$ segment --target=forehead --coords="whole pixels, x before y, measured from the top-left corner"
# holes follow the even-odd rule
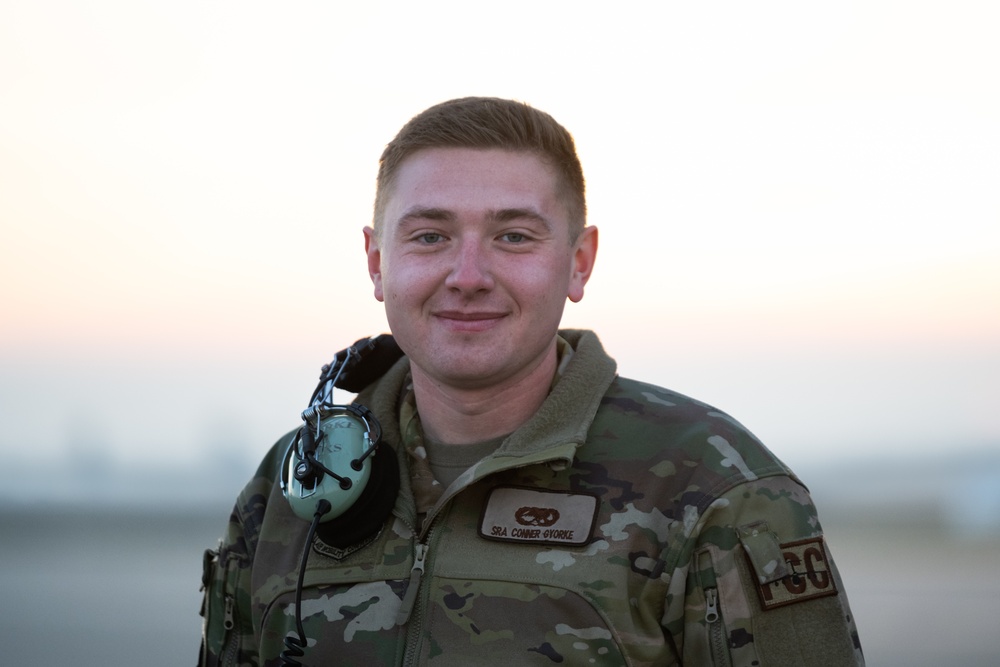
[[[548,215],[563,215],[563,207],[559,201],[556,172],[547,162],[534,153],[496,149],[432,148],[419,151],[406,158],[398,167],[386,205],[386,222],[390,223],[406,213],[406,209],[415,206],[441,208],[455,211],[520,207],[533,207]]]

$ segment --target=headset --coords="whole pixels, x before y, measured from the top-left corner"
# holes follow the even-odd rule
[[[280,482],[281,489],[296,516],[312,522],[319,501],[326,500],[330,506],[322,515],[318,534],[324,542],[339,549],[357,543],[377,531],[391,511],[399,485],[399,472],[395,452],[390,448],[380,449],[382,437],[381,426],[371,410],[359,404],[338,405],[333,402],[333,388],[357,392],[379,378],[403,354],[391,335],[359,339],[351,346],[337,353],[332,361],[322,367],[319,382],[306,409],[301,414],[303,424],[291,441],[284,457]]]
[[[282,482],[284,493],[296,515],[305,520],[311,520],[318,500],[327,499],[332,506],[324,515],[322,522],[326,522],[342,515],[356,503],[367,487],[371,477],[372,457],[381,441],[381,428],[371,411],[363,406],[347,405],[313,405],[301,413],[304,422],[286,453]]]
[[[333,403],[334,387],[357,393],[383,375],[403,354],[391,335],[385,334],[361,340],[336,354],[333,360],[322,367],[320,379],[307,407],[301,414],[303,424],[292,439],[284,456],[279,485],[294,514],[310,524],[301,559],[296,587],[294,612],[297,636],[290,634],[284,638],[285,649],[280,656],[283,665],[295,667],[303,664],[297,659],[304,656],[307,643],[301,616],[301,598],[308,556],[316,536],[326,544],[339,549],[364,542],[378,533],[392,510],[399,488],[399,468],[395,452],[391,447],[381,448],[382,428],[371,410],[360,404],[338,405]]]

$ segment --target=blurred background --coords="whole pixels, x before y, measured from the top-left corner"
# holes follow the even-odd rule
[[[408,117],[441,100],[470,94],[519,98],[551,113],[574,133],[587,176],[590,222],[602,229],[598,265],[584,302],[567,307],[566,326],[595,328],[624,374],[687,393],[734,414],[801,475],[812,490],[848,589],[870,666],[988,665],[1000,655],[1000,234],[1000,9],[991,1],[794,3],[530,2],[318,3],[0,0],[0,598],[0,653],[11,663],[191,665],[198,649],[201,552],[218,540],[233,500],[269,445],[299,420],[322,364],[353,340],[388,330],[366,274],[361,228],[369,223],[378,155]]]

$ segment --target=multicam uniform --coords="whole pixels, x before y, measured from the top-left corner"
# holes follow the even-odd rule
[[[316,541],[305,574],[301,616],[309,643],[301,660],[304,665],[622,665],[855,665],[864,663],[852,615],[807,490],[791,472],[735,420],[713,408],[662,388],[616,377],[614,363],[591,332],[562,331],[575,351],[540,410],[495,451],[453,482],[423,514],[415,501],[406,447],[396,447],[403,474],[395,508],[381,531],[367,542],[338,550]],[[299,560],[309,526],[293,515],[276,482],[288,436],[276,445],[238,499],[219,551],[206,553],[203,665],[279,665],[284,637],[295,634],[294,601]],[[357,398],[379,417],[387,443],[413,439],[399,429],[407,390],[408,362],[404,359]]]

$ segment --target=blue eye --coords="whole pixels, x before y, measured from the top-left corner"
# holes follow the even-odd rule
[[[426,233],[419,236],[418,239],[421,243],[428,244],[434,244],[440,242],[443,238],[441,234],[435,233]]]
[[[501,238],[506,241],[513,243],[520,243],[526,240],[526,236],[524,234],[515,232],[510,232],[505,234]]]

